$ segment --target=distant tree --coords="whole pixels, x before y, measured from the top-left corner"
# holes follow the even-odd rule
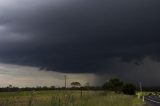
[[[50,86],[51,89],[55,89],[55,86]]]
[[[117,93],[121,92],[123,87],[123,82],[116,78],[115,79],[111,79],[104,84],[103,87],[103,88],[113,91]]]
[[[78,82],[72,82],[71,85],[72,87],[77,88],[75,87],[80,87],[82,85]]]
[[[41,87],[44,89],[45,89],[49,88],[46,86]]]
[[[7,91],[10,92],[13,86],[12,85],[8,85],[10,86],[7,86]]]
[[[36,86],[37,89],[41,89],[43,87],[40,86]]]
[[[123,93],[126,94],[130,95],[134,95],[136,91],[136,87],[132,84],[128,83],[130,84],[125,84],[123,87]]]
[[[12,88],[14,86],[10,85],[9,84],[8,88]]]

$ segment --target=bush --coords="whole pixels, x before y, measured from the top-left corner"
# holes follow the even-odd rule
[[[123,87],[123,93],[126,94],[131,95],[135,95],[136,91],[136,87],[132,84],[125,84]]]
[[[116,79],[111,79],[102,86],[105,90],[106,89],[113,91],[117,93],[120,93],[122,90],[123,86],[123,82],[118,79],[114,78]]]

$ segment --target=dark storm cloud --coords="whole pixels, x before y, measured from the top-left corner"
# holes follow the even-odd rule
[[[33,1],[29,0],[26,4],[17,0],[14,1],[18,3],[11,5],[7,1],[0,11],[0,49],[0,56],[1,62],[4,62],[24,65],[37,66],[41,68],[46,68],[49,70],[54,70],[62,72],[95,72],[93,73],[109,72],[116,73],[114,69],[114,58],[120,58],[122,62],[126,62],[135,61],[135,64],[141,65],[141,61],[147,56],[151,57],[154,59],[158,60],[160,51],[160,13],[159,15],[160,7],[160,0],[105,0],[107,1],[89,0],[82,1],[74,0],[59,0],[61,1],[53,0],[39,1],[37,0]],[[121,69],[118,70],[122,73]]]

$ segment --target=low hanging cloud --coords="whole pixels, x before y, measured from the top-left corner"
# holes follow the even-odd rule
[[[117,75],[124,74],[123,79],[128,71],[129,70],[121,67],[114,71],[115,63],[114,65],[115,59],[118,65],[126,64],[126,68],[130,63],[134,63],[137,67],[142,65],[142,64],[147,57],[151,61],[159,62],[160,52],[160,19],[159,8],[160,1],[146,0],[108,0],[104,1],[92,0],[36,0],[14,0],[11,2],[8,0],[0,0],[0,59],[1,63],[22,65],[38,67],[42,69],[68,73],[93,73],[98,74],[105,73],[109,73]]]
[[[84,73],[79,74],[69,73],[63,73],[51,71],[41,70],[40,72],[39,68],[35,67],[23,66],[19,65],[5,64],[0,64],[0,78],[1,82],[0,85],[1,87],[5,87],[11,84],[11,85],[21,87],[31,87],[44,86],[48,86],[63,87],[65,83],[64,84],[65,80],[64,75],[68,76],[67,77],[66,83],[67,81],[67,87],[69,87],[71,86],[71,82],[76,81],[80,82],[83,85],[81,86],[85,86],[89,81],[90,85],[101,85],[96,82],[99,80],[98,76],[94,75],[95,74],[88,73],[82,74]],[[102,82],[101,83],[102,85]]]

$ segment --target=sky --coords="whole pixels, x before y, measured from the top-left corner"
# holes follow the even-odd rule
[[[160,81],[159,77],[160,71],[160,14],[159,15],[160,7],[160,0],[0,0],[0,77],[1,82],[0,86],[5,86],[11,83],[16,86],[35,86],[42,85],[47,86],[51,85],[62,86],[64,81],[63,77],[66,73],[72,80],[67,83],[74,81],[79,81],[83,83],[89,82],[94,85],[97,85],[102,83],[113,77],[119,78],[127,82],[141,83],[147,86],[160,86]]]

